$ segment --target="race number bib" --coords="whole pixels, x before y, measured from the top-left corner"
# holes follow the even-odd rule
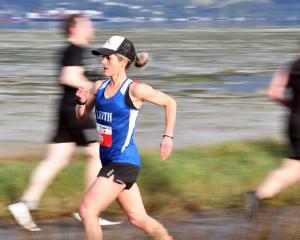
[[[112,128],[109,126],[104,125],[100,124],[97,123],[97,129],[98,137],[98,141],[101,146],[110,147],[112,146]]]

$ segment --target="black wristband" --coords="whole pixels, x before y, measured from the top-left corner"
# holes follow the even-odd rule
[[[170,136],[166,134],[164,134],[163,137],[168,137],[172,139],[173,141],[173,136]]]
[[[85,105],[87,102],[87,98],[86,101],[83,103],[78,100],[80,99],[76,99],[76,104],[79,105]]]

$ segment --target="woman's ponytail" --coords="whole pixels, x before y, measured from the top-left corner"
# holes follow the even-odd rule
[[[141,68],[141,67],[145,66],[148,62],[150,58],[148,53],[144,52],[140,53],[137,53],[135,60],[135,67]]]

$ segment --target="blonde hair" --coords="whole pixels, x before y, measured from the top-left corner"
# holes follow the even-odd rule
[[[135,67],[141,68],[141,67],[145,66],[148,62],[150,58],[148,53],[144,52],[140,53],[137,53],[135,60]]]
[[[134,61],[134,66],[138,68],[141,68],[145,66],[148,62],[150,58],[148,53],[144,52],[140,52],[142,53],[138,53],[137,52],[136,57]],[[126,69],[127,69],[131,66],[132,62],[127,58],[121,54],[117,53],[116,52],[116,56],[120,59],[118,60],[127,59],[128,61],[128,65],[127,63]]]

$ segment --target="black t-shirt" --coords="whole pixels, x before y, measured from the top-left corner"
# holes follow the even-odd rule
[[[300,114],[300,59],[298,59],[292,63],[290,68],[290,72],[288,86],[291,90],[292,96],[292,101],[291,108],[292,112],[299,112]]]
[[[95,128],[95,121],[90,117],[79,120],[76,117],[75,111],[76,101],[76,93],[77,89],[63,84],[62,83],[63,93],[60,103],[59,114],[59,123],[60,127],[69,128]],[[85,47],[68,42],[66,48],[62,51],[61,60],[61,68],[65,67],[74,66],[81,66],[85,68],[84,62],[84,58],[86,53],[86,49]]]
[[[291,102],[289,120],[289,135],[295,137],[300,137],[300,58],[296,60],[290,65],[290,71],[288,83],[288,88],[290,89],[291,93]]]

